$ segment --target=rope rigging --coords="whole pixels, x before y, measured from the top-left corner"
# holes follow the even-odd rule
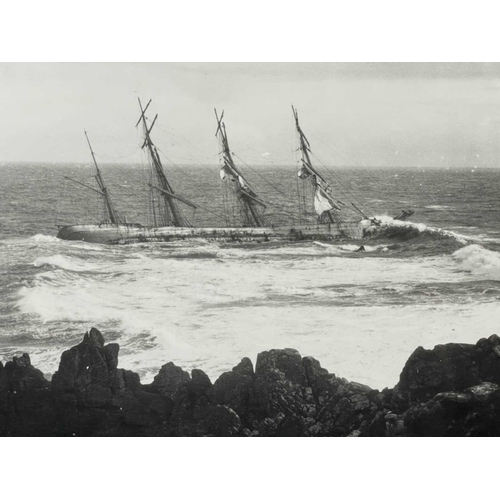
[[[365,165],[356,165],[352,159],[348,155],[338,148],[335,144],[329,145],[313,132],[312,135],[333,153],[338,155],[346,162],[346,166],[355,168],[358,167],[364,168],[367,170],[364,174],[372,184],[379,186],[383,185],[379,181],[370,174],[370,168]],[[401,203],[397,200],[388,194],[386,194],[387,199],[389,199],[396,207]],[[409,208],[406,205],[405,208]]]

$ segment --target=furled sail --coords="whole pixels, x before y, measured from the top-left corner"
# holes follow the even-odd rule
[[[308,141],[299,125],[297,109],[292,108],[296,124],[296,128],[299,135],[300,149],[302,153],[301,163],[303,164],[297,174],[300,179],[309,179],[313,186],[314,190],[313,204],[315,212],[320,216],[319,221],[323,221],[321,217],[326,211],[328,214],[328,219],[331,223],[334,220],[331,211],[336,210],[340,212],[341,208],[338,203],[334,201],[330,193],[330,187],[328,183],[322,176],[313,166],[309,155],[310,151],[310,146]]]
[[[196,205],[185,198],[175,193],[168,180],[162,165],[158,151],[151,138],[151,132],[158,116],[157,114],[151,124],[147,125],[145,113],[151,102],[151,98],[144,109],[139,98],[139,103],[141,114],[136,126],[142,123],[144,132],[144,141],[141,149],[147,148],[151,170],[151,177],[152,181],[150,185],[153,201],[156,198],[157,206],[155,206],[155,202],[152,203],[152,212],[155,226],[191,227],[191,224],[177,204],[178,201],[191,207],[197,209]],[[154,196],[160,193],[159,198]],[[153,185],[153,178],[156,180]]]
[[[225,126],[222,120],[224,112],[219,118],[216,110],[217,127],[216,136],[219,138],[221,146],[221,156],[223,163],[219,173],[221,180],[228,183],[236,197],[239,207],[244,226],[257,227],[263,227],[269,225],[262,211],[266,206],[243,176],[240,170],[234,163],[228,142]]]

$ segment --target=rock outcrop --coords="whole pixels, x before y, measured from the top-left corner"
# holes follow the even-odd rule
[[[63,353],[59,367],[50,382],[33,366],[27,353],[0,366],[0,435],[6,436],[500,436],[500,338],[494,335],[473,345],[463,344],[440,345],[431,350],[419,348],[411,355],[402,371],[399,383],[392,389],[374,390],[367,386],[340,378],[326,370],[313,357],[303,357],[294,349],[266,350],[258,355],[255,368],[249,358],[245,358],[229,372],[224,373],[213,383],[204,371],[196,368],[189,373],[171,362],[163,365],[151,384],[142,384],[137,373],[118,368],[119,345],[106,344],[101,333],[93,327],[78,345]]]

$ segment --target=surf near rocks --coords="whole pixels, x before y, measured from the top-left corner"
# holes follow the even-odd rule
[[[4,436],[307,436],[477,436],[500,435],[500,338],[494,335],[475,344],[446,344],[427,350],[419,347],[410,357],[402,371],[399,383],[392,389],[374,390],[367,386],[338,377],[324,369],[316,359],[302,356],[294,349],[269,350],[259,354],[255,366],[246,357],[230,371],[224,373],[213,383],[202,370],[196,369],[189,373],[171,362],[163,365],[151,384],[142,384],[137,373],[118,368],[119,344],[106,344],[101,333],[93,327],[78,345],[63,353],[59,367],[50,382],[33,366],[27,353],[0,366],[0,434]]]

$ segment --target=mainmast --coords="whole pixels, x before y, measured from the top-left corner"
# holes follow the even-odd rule
[[[166,176],[156,147],[152,141],[150,134],[158,116],[156,115],[150,127],[147,126],[145,113],[152,100],[150,100],[144,109],[140,100],[138,99],[141,112],[141,115],[136,125],[136,128],[142,121],[144,133],[144,141],[142,145],[142,149],[146,148],[148,152],[151,165],[155,176],[158,182],[158,186],[150,184],[151,189],[159,192],[163,200],[164,216],[161,223],[166,226],[189,227],[192,226],[177,205],[176,200],[188,205],[196,209],[196,205],[188,200],[174,193],[174,192]]]
[[[87,134],[85,128],[84,131],[94,163],[96,169],[96,173],[95,178],[100,189],[99,193],[103,196],[108,213],[109,217],[111,223],[115,224],[119,224],[119,219],[111,201],[109,194],[102,178],[101,173],[96,160],[95,155],[92,149],[90,141]]]
[[[336,202],[331,195],[331,188],[328,183],[313,166],[310,157],[310,144],[300,127],[298,117],[298,113],[292,104],[292,108],[299,137],[300,148],[302,155],[301,161],[302,166],[298,173],[299,178],[304,179],[309,178],[314,188],[314,208],[318,216],[319,222],[337,222],[332,212],[341,211],[340,202]]]
[[[221,153],[223,165],[220,171],[220,175],[221,179],[231,185],[235,192],[242,212],[244,226],[255,227],[264,227],[268,225],[263,215],[259,213],[258,207],[265,208],[267,207],[258,196],[239,170],[234,163],[228,142],[226,130],[223,120],[224,110],[219,118],[216,110],[214,109],[217,121],[217,125],[216,136],[219,140],[221,145]]]

